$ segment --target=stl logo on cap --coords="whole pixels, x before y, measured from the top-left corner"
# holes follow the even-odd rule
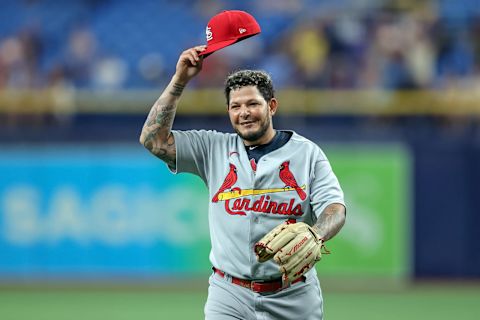
[[[248,38],[253,36],[261,32],[260,26],[253,16],[244,11],[236,10],[227,10],[221,12],[210,19],[205,30],[207,43],[207,48],[198,54],[202,56],[207,56],[216,51]]]
[[[213,34],[211,30],[211,27],[207,26],[206,29],[206,39],[207,41],[211,41],[213,38]]]

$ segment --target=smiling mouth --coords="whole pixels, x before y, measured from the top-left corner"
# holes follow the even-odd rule
[[[255,121],[247,121],[245,122],[241,122],[240,125],[243,126],[247,126],[251,125],[255,123]]]

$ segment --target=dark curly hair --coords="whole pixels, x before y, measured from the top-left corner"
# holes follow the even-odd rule
[[[228,107],[230,99],[230,91],[238,89],[247,86],[256,86],[260,93],[267,102],[271,100],[274,96],[274,90],[272,80],[270,76],[267,72],[260,70],[240,70],[233,73],[228,76],[225,82],[225,95]]]

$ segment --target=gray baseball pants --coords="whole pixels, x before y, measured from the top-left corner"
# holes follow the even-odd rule
[[[227,276],[222,277],[214,272],[209,279],[208,297],[205,307],[205,320],[306,320],[322,320],[323,316],[323,306],[322,295],[320,285],[316,276],[307,278],[305,282],[298,282],[283,290],[272,293],[256,293],[247,288],[231,283],[231,278]]]

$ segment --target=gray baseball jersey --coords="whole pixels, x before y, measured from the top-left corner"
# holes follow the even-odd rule
[[[214,131],[192,130],[190,131],[173,131],[176,145],[176,172],[186,172],[198,175],[205,183],[209,191],[209,208],[208,213],[211,242],[210,260],[213,266],[232,276],[244,279],[267,280],[281,277],[278,265],[271,261],[258,263],[253,249],[256,242],[277,225],[289,219],[313,225],[327,205],[334,203],[344,204],[343,193],[338,182],[324,153],[315,143],[293,132],[289,141],[281,147],[261,157],[258,164],[252,164],[249,160],[243,141],[237,134],[221,133]],[[315,268],[311,269],[306,277],[315,274]]]

